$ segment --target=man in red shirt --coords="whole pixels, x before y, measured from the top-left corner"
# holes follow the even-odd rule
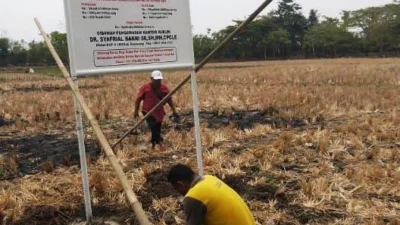
[[[137,118],[139,117],[139,110],[141,102],[143,101],[142,112],[145,115],[155,106],[170,92],[167,86],[162,84],[163,76],[160,71],[156,70],[151,73],[151,82],[144,85],[140,88],[135,104],[134,117]],[[161,129],[164,118],[166,114],[163,106],[159,106],[146,120],[151,131],[152,135],[151,141],[153,150],[157,144],[161,149],[163,148],[162,141],[163,143],[163,138],[161,134]],[[168,103],[172,110],[173,114],[175,118],[179,117],[176,111],[172,98],[169,98]]]

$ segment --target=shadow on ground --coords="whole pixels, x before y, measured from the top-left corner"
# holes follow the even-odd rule
[[[29,86],[16,86],[9,90],[5,90],[1,91],[0,89],[0,94],[3,94],[13,92],[22,92],[26,93],[37,92],[46,92],[65,91],[70,90],[70,87],[65,85],[59,85],[61,86],[55,85],[44,85],[42,86],[33,85]],[[90,89],[98,89],[106,87],[106,85],[83,85],[79,88],[87,90]]]
[[[247,129],[251,129],[255,124],[259,124],[270,125],[277,128],[284,127],[301,127],[306,125],[302,118],[289,118],[291,119],[284,118],[279,115],[279,110],[274,108],[269,108],[265,110],[236,111],[229,112],[207,111],[202,111],[199,113],[201,122],[206,122],[209,128],[217,129],[223,127],[232,125],[241,130]],[[183,121],[182,127],[194,127],[193,118],[193,112],[182,115]]]
[[[0,138],[0,154],[7,157],[10,160],[14,160],[17,166],[17,172],[14,168],[14,174],[5,174],[0,173],[0,179],[10,179],[23,176],[29,174],[35,174],[42,171],[52,172],[56,167],[79,165],[79,153],[78,142],[76,138],[68,138],[64,137],[60,134],[56,135],[40,134],[35,136],[13,137],[13,135],[7,136],[2,134]],[[96,159],[99,155],[99,150],[94,140],[86,140],[86,151],[92,160]]]

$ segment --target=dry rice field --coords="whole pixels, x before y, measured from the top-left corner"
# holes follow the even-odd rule
[[[400,59],[338,59],[334,60],[314,60],[210,64],[198,74],[205,172],[221,178],[238,192],[246,200],[259,224],[400,224]],[[64,79],[56,76],[3,73],[0,78],[0,219],[3,224],[78,224],[84,220],[84,211],[72,95]],[[166,151],[153,151],[148,148],[149,132],[145,126],[140,127],[139,135],[131,135],[118,146],[117,157],[149,217],[154,224],[185,224],[179,198],[166,181],[165,174],[170,166],[180,162],[196,167],[190,84],[186,86],[173,97],[183,118],[179,125],[167,120],[163,131],[167,141]],[[139,87],[150,79],[146,73],[80,79],[80,88],[88,104],[101,125],[109,141],[113,143],[135,123],[132,119],[134,101]],[[90,184],[95,222],[110,220],[122,224],[136,224],[134,215],[129,208],[123,192],[111,167],[99,148],[91,128],[86,122],[85,136],[89,167]],[[167,85],[172,89],[188,73],[170,71],[165,74]]]

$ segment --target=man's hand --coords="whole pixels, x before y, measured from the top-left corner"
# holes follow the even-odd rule
[[[139,117],[139,113],[138,112],[134,112],[134,118],[137,119]]]
[[[180,121],[180,117],[175,111],[170,118],[174,123],[179,123]]]

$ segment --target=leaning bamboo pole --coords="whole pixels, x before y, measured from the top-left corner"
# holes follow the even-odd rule
[[[257,17],[273,0],[266,0],[238,27],[227,37],[204,59],[196,66],[195,71],[197,72],[203,68],[210,60],[213,57],[220,51],[230,42],[231,42],[236,35]],[[123,136],[116,141],[112,146],[113,149],[120,143],[128,136],[156,110],[159,107],[167,102],[169,98],[173,95],[187,83],[191,79],[191,74],[190,74],[182,81],[166,96],[151,110],[134,125],[130,130],[123,134]]]
[[[43,37],[48,48],[56,62],[64,77],[67,81],[72,91],[82,108],[91,125],[93,128],[97,138],[101,145],[110,163],[115,171],[117,176],[129,202],[138,220],[141,225],[149,225],[151,224],[148,219],[130,184],[124,173],[122,168],[118,161],[116,156],[112,150],[109,143],[103,133],[99,125],[78,89],[64,65],[46,33],[45,32],[41,24],[37,18],[34,19]]]

